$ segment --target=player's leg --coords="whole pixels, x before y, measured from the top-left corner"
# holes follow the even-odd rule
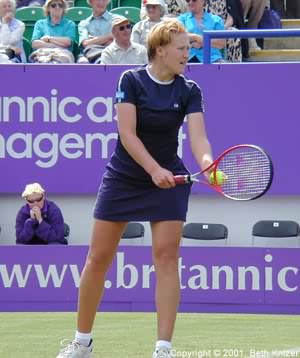
[[[182,235],[183,221],[163,221],[151,223],[153,240],[153,261],[155,266],[156,276],[156,290],[155,297],[157,313],[157,342],[156,351],[153,355],[154,358],[159,357],[159,350],[165,351],[165,357],[169,357],[168,352],[171,347],[171,341],[173,334],[180,297],[180,286],[178,268],[178,259],[180,242]]]
[[[103,292],[105,276],[115,254],[119,241],[126,226],[126,222],[112,222],[95,220],[92,235],[91,243],[84,268],[81,275],[78,302],[77,330],[75,340],[58,355],[57,358],[66,357],[89,357],[92,349],[91,344],[91,333],[98,306]]]

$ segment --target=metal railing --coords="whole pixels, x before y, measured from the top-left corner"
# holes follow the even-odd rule
[[[274,29],[270,30],[215,30],[203,31],[203,64],[211,64],[211,39],[215,39],[240,38],[256,38],[279,37],[300,37],[300,29],[279,29],[277,30]]]

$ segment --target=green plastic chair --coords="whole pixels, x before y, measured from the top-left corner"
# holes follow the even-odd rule
[[[135,24],[140,21],[140,9],[135,7],[129,7],[123,6],[125,7],[118,7],[111,10],[110,9],[110,13],[124,16],[133,24]]]
[[[75,0],[74,3],[74,7],[90,7],[90,6],[87,1],[88,0]]]
[[[31,42],[32,35],[34,27],[34,26],[37,20],[43,19],[45,17],[44,12],[42,7],[22,7],[17,9],[16,10],[16,18],[24,22],[25,26],[25,30],[23,36],[24,37]]]
[[[141,7],[141,0],[117,0],[118,7],[135,7],[140,9]]]
[[[44,12],[42,7],[22,7],[16,9],[16,18],[20,20],[25,22],[27,21],[36,22],[36,21],[45,17]]]
[[[74,5],[74,7],[92,7],[88,4],[87,0],[75,0]],[[115,7],[117,7],[117,4],[118,0],[111,0],[107,7],[107,9],[108,11]]]
[[[92,13],[92,9],[89,7],[72,7],[67,10],[66,17],[73,21],[77,24],[82,20],[83,20],[89,17]]]
[[[29,59],[29,57],[30,55],[32,50],[31,43],[27,38],[23,37],[23,47],[25,52],[27,63]]]

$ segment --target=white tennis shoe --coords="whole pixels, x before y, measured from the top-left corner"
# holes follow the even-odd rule
[[[60,351],[58,356],[55,358],[92,358],[92,354],[93,346],[92,341],[92,339],[88,347],[84,346],[79,343],[75,341],[70,342],[69,344]],[[61,345],[64,345],[65,340],[61,341]]]
[[[156,349],[154,353],[153,354],[153,358],[172,358],[172,356],[170,350],[165,347],[161,347],[157,349]]]

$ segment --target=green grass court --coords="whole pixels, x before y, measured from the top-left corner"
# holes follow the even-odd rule
[[[179,314],[173,344],[177,350],[176,357],[197,358],[202,356],[217,357],[214,353],[215,349],[219,357],[255,357],[250,355],[250,351],[271,351],[275,350],[282,351],[297,347],[300,348],[300,316],[290,315],[200,314]],[[7,358],[55,358],[59,349],[60,339],[73,339],[76,317],[75,313],[0,313],[0,357]],[[97,317],[93,333],[95,345],[93,358],[151,358],[155,340],[156,320],[154,313],[100,313]],[[266,358],[268,356],[258,352],[256,357]],[[300,358],[300,350],[295,356]]]

